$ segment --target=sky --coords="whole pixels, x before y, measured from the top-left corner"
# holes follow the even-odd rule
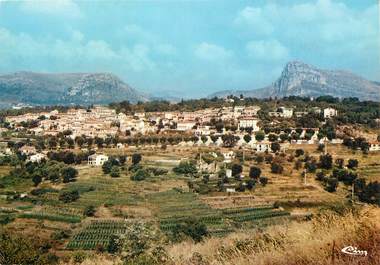
[[[64,0],[38,1],[0,1],[0,74],[21,71],[50,72],[109,72],[117,75],[132,87],[156,96],[191,97],[205,96],[217,91],[228,89],[255,89],[271,84],[279,76],[286,62],[297,60],[326,69],[342,69],[351,71],[371,80],[380,81],[380,21],[379,14],[380,4],[378,0],[222,0],[186,1],[182,0],[130,1],[101,0],[85,1]]]

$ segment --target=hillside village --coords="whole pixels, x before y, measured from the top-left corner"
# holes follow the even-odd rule
[[[114,242],[131,229],[146,229],[151,233],[158,233],[160,240],[165,240],[163,254],[175,260],[176,254],[170,249],[191,240],[196,246],[214,240],[222,240],[238,233],[253,233],[259,229],[285,224],[305,224],[325,208],[344,207],[357,203],[378,204],[376,191],[379,187],[378,176],[380,153],[377,106],[365,107],[368,112],[362,111],[362,105],[367,104],[354,99],[342,100],[327,97],[314,100],[301,98],[285,100],[257,100],[229,97],[222,99],[208,99],[184,101],[179,103],[153,102],[134,104],[123,102],[107,106],[30,108],[3,112],[1,119],[0,156],[0,169],[3,175],[0,179],[0,222],[11,231],[18,230],[26,234],[40,233],[54,244],[48,252],[64,258],[74,259],[84,251],[114,260],[119,251]]]

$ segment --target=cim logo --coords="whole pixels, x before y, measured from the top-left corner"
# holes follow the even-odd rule
[[[348,247],[344,247],[341,251],[342,252],[349,255],[360,256],[367,256],[367,251],[363,250],[358,250],[358,248],[356,247],[350,246],[346,246]]]

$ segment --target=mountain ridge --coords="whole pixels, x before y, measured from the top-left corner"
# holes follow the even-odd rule
[[[349,97],[356,97],[362,100],[371,100],[380,101],[380,82],[372,81],[367,80],[360,76],[345,70],[330,70],[320,69],[314,66],[298,61],[292,61],[286,64],[279,78],[274,81],[271,85],[259,89],[243,90],[226,90],[213,93],[208,97],[224,97],[228,95],[233,95],[238,96],[242,94],[247,97],[265,98],[272,97],[276,97],[280,98],[288,96],[295,96],[316,97],[324,95],[329,95],[340,98]]]
[[[127,100],[134,103],[141,101],[147,101],[150,97],[138,91],[131,87],[114,74],[108,73],[40,73],[23,71],[7,74],[0,75],[0,91],[1,95],[0,100],[0,105],[7,105],[19,103],[35,105],[52,105],[57,104],[62,105],[79,104],[77,105],[92,104],[105,104],[116,101]]]

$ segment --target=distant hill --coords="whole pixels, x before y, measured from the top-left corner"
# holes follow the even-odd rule
[[[283,70],[281,75],[273,84],[263,88],[250,90],[228,90],[217,92],[208,97],[224,97],[232,94],[238,96],[242,94],[247,97],[265,98],[272,97],[299,96],[317,97],[323,95],[330,95],[336,97],[356,97],[362,100],[367,100],[380,101],[380,82],[369,81],[359,76],[349,72],[339,70],[335,71],[331,70],[323,70],[299,61],[294,61],[288,63]]]
[[[20,103],[35,105],[48,105],[61,104],[63,105],[76,104],[86,105],[91,104],[105,104],[118,101],[127,100],[133,103],[140,101],[147,101],[148,97],[132,88],[113,74],[105,73],[45,73],[23,72],[18,72],[12,74],[0,75],[0,106],[6,106],[11,104]]]

